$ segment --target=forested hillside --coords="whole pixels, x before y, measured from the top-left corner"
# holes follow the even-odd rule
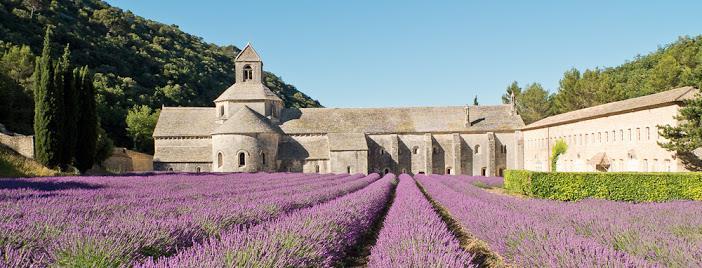
[[[16,132],[28,134],[32,129],[31,120],[33,111],[32,94],[32,77],[35,56],[40,54],[44,33],[47,25],[55,26],[53,44],[54,56],[60,56],[64,46],[69,43],[73,61],[79,66],[86,65],[95,73],[95,85],[98,96],[98,108],[101,124],[118,146],[131,147],[132,141],[127,132],[126,118],[129,110],[145,105],[157,110],[162,106],[211,106],[213,100],[234,81],[234,69],[233,58],[240,50],[233,46],[222,47],[207,43],[200,38],[183,32],[175,25],[167,25],[146,19],[110,6],[100,0],[67,0],[63,1],[33,0],[0,0],[0,53],[0,101],[0,121]],[[271,73],[266,73],[265,83],[284,100],[288,107],[320,107],[319,103]]]
[[[682,37],[670,44],[662,47],[649,54],[636,56],[633,60],[619,66],[581,70],[573,69],[566,71],[560,82],[559,87],[553,94],[549,95],[537,84],[530,85],[521,93],[521,87],[515,84],[509,86],[503,99],[504,103],[509,101],[508,95],[514,90],[517,97],[518,106],[529,115],[524,120],[529,123],[547,116],[620,100],[646,95],[684,86],[702,87],[702,36]],[[548,105],[549,109],[540,109],[536,113],[529,107],[543,107]]]

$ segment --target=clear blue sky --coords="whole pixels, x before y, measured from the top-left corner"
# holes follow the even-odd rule
[[[205,41],[222,45],[233,44],[241,48],[248,42],[252,43],[263,59],[265,69],[279,75],[286,81],[329,107],[371,107],[460,105],[471,102],[474,95],[478,95],[481,104],[496,104],[509,82],[516,80],[521,84],[539,82],[553,93],[563,72],[572,67],[581,69],[602,66],[616,66],[640,54],[645,54],[674,41],[680,36],[702,34],[702,1],[549,1],[337,1],[213,1],[172,0],[168,1],[108,0],[110,4],[155,21],[178,25],[186,32],[203,37]]]

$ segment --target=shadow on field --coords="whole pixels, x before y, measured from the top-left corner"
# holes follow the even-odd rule
[[[18,179],[2,179],[0,182],[0,190],[24,189],[28,189],[44,191],[56,191],[60,190],[83,189],[98,189],[103,188],[103,186],[80,182],[62,181],[34,181]]]

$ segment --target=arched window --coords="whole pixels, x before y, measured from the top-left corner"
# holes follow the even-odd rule
[[[262,165],[266,165],[266,156],[264,152],[261,152],[261,155]]]
[[[223,165],[223,155],[220,151],[217,156],[217,166],[221,168]]]
[[[201,172],[201,167],[197,166],[199,167],[196,167],[196,172],[199,173]]]
[[[384,169],[384,174],[388,174],[389,173],[389,169],[387,168]]]
[[[413,155],[414,154],[417,154],[418,152],[418,146],[414,146],[412,150]]]
[[[316,165],[315,167],[315,171],[316,173],[320,173],[320,169],[319,165]]]
[[[347,173],[349,173],[350,175],[351,171],[351,167],[349,166],[347,166]]]
[[[222,117],[224,116],[224,107],[223,105],[219,107],[219,116]]]
[[[446,173],[444,174],[451,175],[452,175],[452,171],[451,167],[447,167],[446,169]]]
[[[252,79],[253,77],[253,70],[250,65],[245,65],[243,69],[243,81],[247,81]]]
[[[246,164],[246,154],[244,152],[240,152],[238,155],[239,168],[240,167],[244,167]]]
[[[474,150],[474,154],[480,154],[480,145],[475,145]]]
[[[167,170],[172,172],[173,170],[173,168],[170,168]]]

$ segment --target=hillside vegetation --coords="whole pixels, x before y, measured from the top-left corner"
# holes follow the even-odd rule
[[[518,108],[523,116],[526,123],[530,123],[551,115],[558,114],[602,104],[651,94],[679,87],[686,86],[702,87],[702,36],[694,37],[680,37],[677,41],[661,47],[649,54],[636,56],[634,59],[619,66],[580,70],[574,68],[566,71],[560,81],[559,86],[554,93],[550,94],[538,83],[529,84],[523,88],[514,83],[507,88],[507,92],[503,97],[503,102],[508,103],[511,92],[515,92]]]
[[[32,79],[35,57],[41,53],[43,35],[47,25],[55,26],[53,43],[54,57],[59,57],[65,44],[69,44],[73,62],[78,66],[86,65],[94,72],[98,103],[98,111],[102,126],[118,146],[131,147],[133,140],[128,137],[126,121],[128,110],[145,105],[156,110],[163,106],[211,106],[213,100],[234,81],[234,57],[240,50],[234,46],[219,46],[205,42],[202,38],[185,33],[175,25],[167,25],[140,17],[98,0],[68,0],[64,1],[20,0],[1,0],[0,5],[0,47],[0,95],[5,103],[0,110],[0,121],[14,131],[30,135],[32,128]],[[282,98],[288,107],[321,107],[319,103],[271,73],[266,73],[265,84]]]
[[[47,168],[33,160],[20,155],[6,146],[0,145],[0,177],[27,177],[50,176],[59,175],[57,171]]]

